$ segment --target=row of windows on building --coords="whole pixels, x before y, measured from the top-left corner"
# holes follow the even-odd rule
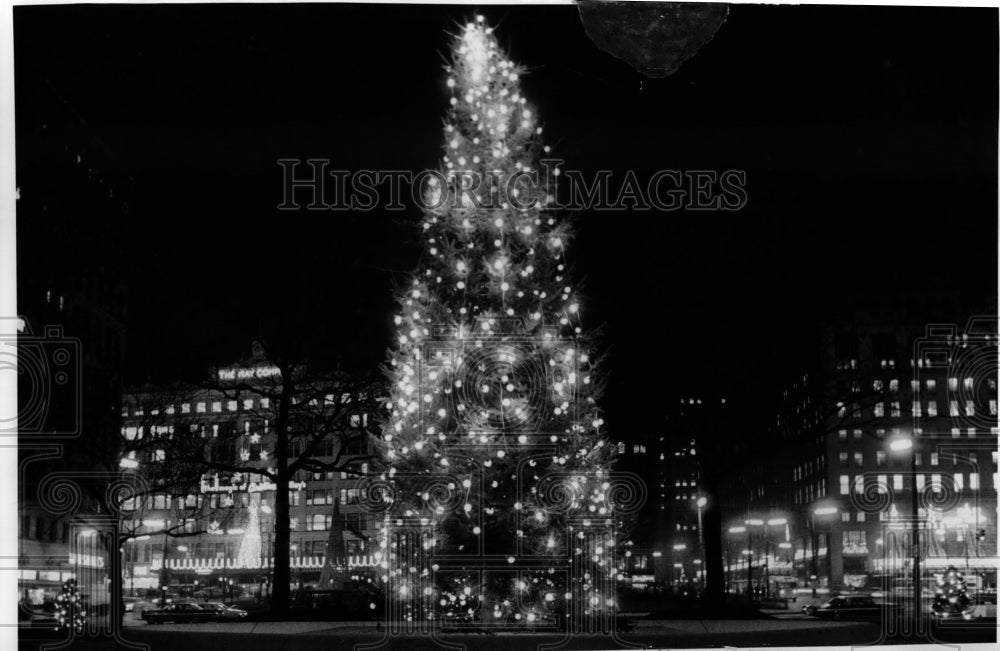
[[[267,397],[247,397],[238,399],[205,400],[179,403],[179,414],[188,414],[221,413],[225,412],[250,411],[256,409],[271,409],[271,400]],[[150,407],[149,416],[170,415],[176,415],[178,411],[178,405],[170,404],[161,407]],[[324,405],[345,404],[350,402],[352,398],[351,394],[344,393],[339,399],[334,394],[327,394],[324,398]],[[127,406],[122,409],[122,418],[147,416],[145,406],[134,407],[130,413]],[[310,402],[310,406],[319,406],[319,401],[313,398]]]
[[[168,550],[168,556],[189,557],[197,559],[211,558],[220,559],[235,559],[239,552],[239,542],[190,542],[186,544],[187,552],[180,552],[173,549]],[[123,553],[125,564],[146,563],[163,560],[163,543],[146,543],[140,542],[125,546]],[[326,555],[328,540],[302,540],[289,544],[292,557],[299,556],[322,557]],[[346,556],[362,556],[367,554],[367,543],[362,540],[350,539],[344,541]]]
[[[891,491],[901,491],[909,487],[909,477],[902,474],[892,474],[890,483],[889,475],[881,474],[874,477],[862,475],[857,475],[852,478],[848,475],[839,475],[839,487],[840,495],[850,495],[852,486],[856,494],[863,494],[867,485],[874,484],[878,493],[885,494]],[[951,483],[954,491],[970,490],[975,491],[982,489],[979,472],[965,473],[951,473],[944,477],[936,473],[928,475],[922,474],[915,475],[917,490],[922,490],[927,486],[935,492],[943,492],[945,488],[945,478]],[[997,489],[997,473],[992,473],[992,480],[993,488]]]
[[[64,520],[35,514],[22,514],[20,523],[21,529],[19,538],[41,542],[58,542],[65,543],[69,541],[70,524]]]
[[[910,368],[929,369],[945,369],[951,366],[951,359],[936,361],[929,357],[925,357],[915,359],[911,358],[909,361]],[[859,368],[859,362],[857,358],[847,358],[845,357],[838,360],[835,364],[835,369],[839,371],[856,370]],[[890,357],[876,358],[876,363],[879,368],[889,370],[895,369],[897,365],[896,360]]]
[[[952,438],[961,438],[964,430],[966,438],[976,438],[979,433],[985,434],[985,430],[977,430],[977,428],[960,428],[954,427],[950,429],[950,434]],[[842,443],[846,443],[850,439],[857,442],[863,440],[863,431],[860,429],[853,429],[849,438],[848,429],[840,429],[838,432],[838,440]],[[887,432],[885,428],[876,428],[874,432],[875,437],[879,439],[885,439],[888,433],[890,438],[902,435],[902,431],[898,428],[893,428]],[[912,431],[916,437],[923,436],[924,432],[923,428],[914,428]],[[991,436],[997,436],[1000,432],[1000,428],[995,427],[991,427],[989,431]]]
[[[250,493],[212,493],[205,495],[190,495],[178,497],[163,494],[125,500],[121,506],[124,511],[148,510],[189,509],[199,509],[206,505],[211,509],[226,508],[248,508],[250,503]],[[309,490],[289,490],[289,506],[301,506],[304,501],[305,506],[333,505],[336,492],[331,488]],[[341,504],[350,505],[360,503],[360,490],[356,488],[340,488],[339,495]],[[265,507],[273,503],[273,491],[261,492],[260,504]],[[305,492],[305,500],[301,499]]]
[[[825,480],[822,479],[817,481],[809,483],[803,486],[796,486],[794,496],[794,504],[807,504],[819,499],[826,497],[827,493]]]
[[[153,437],[171,437],[175,432],[175,426],[171,424],[159,424],[155,425],[126,425],[121,427],[121,434],[127,441],[141,440],[148,434]],[[215,438],[219,438],[221,431],[227,437],[235,435],[240,429],[240,421],[232,421],[228,423],[188,423],[188,429],[189,433],[198,435],[202,438]],[[242,434],[247,437],[265,435],[269,433],[269,419],[248,419],[242,421]],[[356,430],[368,425],[368,414],[350,414],[348,421],[348,426]],[[306,444],[300,439],[296,439],[291,444],[297,444],[301,447]],[[227,428],[220,427],[228,424]],[[252,420],[258,421],[255,425]]]
[[[852,459],[854,467],[860,468],[865,466],[865,461],[866,457],[864,451],[854,451],[852,456],[847,452],[838,452],[839,467],[846,468],[850,466]],[[889,457],[885,451],[877,450],[875,453],[875,467],[879,468],[887,465]],[[941,459],[941,454],[935,450],[927,454],[928,460],[930,466],[939,466]],[[925,459],[925,454],[922,452],[916,454],[914,460],[916,467],[923,467]],[[961,456],[957,453],[952,453],[946,456],[953,464],[961,462]],[[993,464],[998,464],[997,451],[992,451],[992,460]]]
[[[929,377],[922,382],[917,379],[910,380],[910,391],[915,394],[919,393],[925,388],[929,393],[937,390],[937,380]],[[883,392],[887,386],[890,393],[898,393],[900,385],[899,379],[889,379],[887,384],[884,379],[873,379],[872,384],[874,392]],[[961,386],[965,391],[972,392],[975,388],[975,377],[964,377],[961,382]],[[960,383],[959,378],[951,377],[947,379],[948,392],[958,392]],[[986,383],[989,389],[996,390],[997,386],[995,378],[986,378]],[[860,391],[859,386],[856,391]]]
[[[904,413],[900,401],[876,402],[872,407],[872,416],[876,418],[902,418]],[[956,400],[947,401],[949,417],[976,417],[976,406],[974,400],[967,400],[963,402]],[[926,402],[926,409],[920,401],[911,402],[910,410],[905,412],[907,417],[935,417],[939,415],[938,405],[937,401],[931,400]],[[843,419],[849,416],[859,419],[865,416],[866,409],[857,403],[848,404],[840,403],[837,414],[838,418]],[[991,415],[997,415],[998,411],[997,400],[992,399],[988,401],[988,410]]]

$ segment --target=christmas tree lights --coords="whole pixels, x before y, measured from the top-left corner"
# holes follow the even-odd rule
[[[932,606],[932,610],[938,617],[943,619],[960,617],[970,605],[970,600],[967,594],[966,583],[963,575],[955,567],[949,567],[946,572],[937,577],[937,585]]]
[[[384,580],[407,620],[488,621],[531,625],[571,611],[585,616],[614,610],[615,532],[621,527],[608,474],[614,449],[607,441],[597,400],[599,386],[596,363],[580,321],[580,297],[567,268],[566,248],[572,237],[568,222],[545,208],[552,200],[550,188],[535,176],[546,148],[540,141],[541,130],[519,87],[521,68],[507,59],[481,16],[455,36],[447,80],[452,96],[445,126],[441,182],[431,178],[425,190],[427,206],[421,224],[425,256],[398,298],[397,341],[389,359],[390,393],[380,450],[385,467],[380,478],[391,505],[386,513],[379,554]],[[507,570],[476,571],[474,559],[507,565]]]
[[[78,635],[83,633],[85,624],[85,612],[80,594],[77,589],[76,580],[70,579],[63,584],[60,594],[56,598],[56,609],[57,631],[69,631]]]

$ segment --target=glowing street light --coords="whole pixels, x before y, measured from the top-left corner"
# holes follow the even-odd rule
[[[685,550],[687,546],[685,545],[687,544],[679,543],[681,544],[677,544],[673,545],[673,550],[678,551]]]
[[[835,506],[828,506],[826,507],[821,507],[817,508],[812,512],[816,515],[821,516],[830,515],[834,514],[838,512],[838,508]]]
[[[889,446],[890,450],[897,452],[907,451],[913,449],[913,441],[908,437],[900,437],[890,441]]]
[[[787,518],[774,518],[768,520],[767,523],[768,526],[778,526],[787,524]]]
[[[746,532],[746,527],[744,526],[736,526],[728,528],[729,533],[733,534]]]

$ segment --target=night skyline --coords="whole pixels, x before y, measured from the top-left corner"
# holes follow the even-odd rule
[[[0,341],[17,359],[18,632],[29,647],[59,637],[185,648],[345,643],[413,649],[440,645],[658,647],[987,641],[995,630],[997,522],[998,10],[581,1],[571,6],[306,5],[22,6],[14,10],[18,334]]]
[[[628,401],[709,391],[746,392],[745,375],[780,372],[775,350],[838,313],[857,294],[894,296],[925,289],[951,296],[971,311],[995,296],[996,65],[989,10],[734,6],[714,39],[671,78],[647,79],[589,42],[574,7],[484,8],[504,45],[530,69],[523,86],[546,128],[546,140],[569,169],[647,175],[659,169],[746,169],[749,205],[732,213],[583,212],[570,256],[587,297],[583,314],[588,327],[602,327],[610,380],[606,407],[623,430],[656,427],[628,409]],[[321,157],[344,169],[434,169],[442,146],[440,123],[447,99],[442,60],[447,37],[475,8],[404,7],[387,16],[376,7],[242,7],[237,10],[203,7],[21,8],[16,17],[21,292],[39,278],[29,270],[40,260],[48,275],[100,264],[129,285],[125,380],[130,384],[195,376],[247,353],[259,312],[288,310],[281,286],[316,299],[306,311],[322,321],[335,350],[357,369],[383,364],[390,335],[393,285],[416,264],[415,205],[400,213],[278,212],[282,188],[278,157]],[[76,152],[114,187],[128,214],[79,216],[80,203],[59,188]],[[56,226],[93,239],[94,251],[44,259],[31,233]],[[877,254],[860,264],[854,255]],[[931,37],[944,43],[928,51]]]

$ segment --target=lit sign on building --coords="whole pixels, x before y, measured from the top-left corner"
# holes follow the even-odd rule
[[[221,485],[216,476],[213,483],[209,483],[203,479],[200,486],[201,493],[229,493],[240,492],[257,493],[276,490],[276,485],[270,481],[255,482],[235,483],[227,485]],[[303,490],[306,486],[306,482],[289,482],[288,486],[289,490]]]
[[[273,366],[258,366],[260,367],[218,369],[218,379],[223,381],[249,379],[260,379],[281,376],[280,368]]]

